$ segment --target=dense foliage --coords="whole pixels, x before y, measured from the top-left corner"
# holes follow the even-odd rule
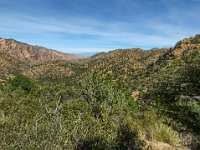
[[[22,76],[18,76],[15,78],[2,88],[1,93],[1,137],[1,144],[3,148],[8,149],[18,148],[19,149],[60,149],[64,148],[69,149],[117,149],[134,147],[136,149],[140,149],[140,141],[136,133],[129,120],[131,116],[127,111],[131,105],[136,105],[134,101],[130,101],[130,98],[122,93],[118,86],[112,84],[111,80],[95,75],[87,75],[81,83],[79,91],[65,87],[37,87],[34,92],[30,93],[31,84],[27,87],[27,83],[32,83],[32,81],[26,77]],[[135,106],[132,111],[137,111]],[[134,103],[129,106],[127,103]],[[78,94],[79,98],[75,99]],[[12,90],[14,86],[15,90]]]
[[[17,72],[11,76],[2,73],[4,78],[0,83],[0,147],[3,149],[47,149],[104,150],[153,149],[200,149],[200,139],[199,135],[200,125],[200,55],[199,34],[193,38],[185,39],[177,43],[175,47],[171,49],[164,49],[160,51],[156,49],[146,52],[139,49],[127,50],[119,50],[112,52],[99,54],[88,60],[77,63],[72,63],[64,61],[57,61],[33,65],[28,69],[21,72]]]
[[[29,93],[35,89],[35,85],[33,81],[27,77],[23,75],[17,75],[15,78],[9,81],[10,89],[12,90],[16,90],[20,88],[21,89],[27,93]]]

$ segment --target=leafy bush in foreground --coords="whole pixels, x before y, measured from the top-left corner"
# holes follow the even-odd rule
[[[72,89],[66,90],[62,87],[58,88],[54,87],[54,88],[41,87],[40,92],[33,93],[34,91],[28,94],[20,94],[25,89],[21,88],[16,88],[15,91],[9,90],[0,93],[1,98],[0,107],[1,112],[0,115],[0,136],[1,146],[5,149],[85,149],[130,149],[134,147],[134,149],[140,149],[140,141],[135,130],[131,125],[133,121],[131,117],[121,105],[122,99],[126,105],[126,99],[121,91],[113,88],[106,88],[106,85],[113,86],[111,81],[105,80],[101,78],[95,77],[98,80],[103,80],[103,82],[95,83],[96,87],[91,91],[96,91],[98,95],[93,94],[94,98],[86,100],[82,94],[88,89],[81,88],[79,93],[81,97],[74,99],[73,93],[76,92]],[[24,87],[24,78],[18,78],[13,81],[21,81],[16,84],[10,83],[10,84],[17,87]],[[109,100],[115,101],[111,104]],[[110,105],[112,108],[112,113],[110,110]],[[67,94],[69,96],[63,96]],[[70,95],[73,97],[70,99]]]

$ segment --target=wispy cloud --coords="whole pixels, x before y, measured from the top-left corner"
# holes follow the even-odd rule
[[[15,11],[9,10],[4,9],[0,14],[1,25],[0,26],[0,33],[4,36],[11,36],[11,38],[16,38],[20,40],[25,40],[25,42],[29,42],[35,44],[46,46],[48,47],[70,52],[93,51],[100,51],[104,50],[106,51],[117,48],[138,47],[142,48],[147,49],[154,47],[169,47],[174,45],[179,39],[196,34],[199,30],[196,25],[192,28],[186,24],[181,24],[182,20],[180,19],[178,14],[173,6],[169,4],[164,3],[168,11],[165,17],[169,19],[169,22],[163,20],[162,16],[155,19],[149,18],[138,19],[137,21],[112,20],[104,20],[90,16],[82,16],[76,15],[72,16],[64,14],[59,15],[55,16],[43,15],[39,16],[32,14],[26,14],[19,11]],[[186,16],[193,16],[195,21],[195,13],[191,13]],[[177,0],[169,0],[174,2]],[[162,3],[165,0],[161,0]]]

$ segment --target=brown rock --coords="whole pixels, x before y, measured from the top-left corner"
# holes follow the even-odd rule
[[[140,95],[140,92],[139,91],[135,91],[131,93],[133,94],[131,96],[133,97],[134,101],[137,101]]]

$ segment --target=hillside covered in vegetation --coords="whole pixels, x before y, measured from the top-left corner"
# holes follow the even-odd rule
[[[20,42],[13,39],[8,39],[0,38],[0,71],[1,75],[6,75],[19,73],[23,70],[28,68],[33,65],[51,61],[62,60],[70,60],[77,59],[78,57],[74,55],[70,54],[66,54],[59,52],[55,50],[49,49],[43,47],[30,45],[25,43]]]
[[[170,150],[175,149],[179,150],[200,149],[200,58],[200,35],[196,35],[195,37],[187,38],[180,41],[172,48],[154,49],[146,51],[141,49],[128,49],[124,50],[120,49],[105,53],[101,53],[88,58],[68,59],[63,55],[49,57],[45,50],[45,59],[42,59],[38,53],[37,61],[31,57],[26,60],[19,59],[14,53],[12,58],[11,57],[14,47],[5,46],[7,41],[0,45],[0,50],[4,49],[5,51],[1,51],[0,61],[4,62],[1,67],[0,82],[0,146],[3,149],[48,149],[100,150],[112,150],[163,149]],[[7,55],[5,47],[11,51]],[[33,51],[30,47],[28,51]]]

